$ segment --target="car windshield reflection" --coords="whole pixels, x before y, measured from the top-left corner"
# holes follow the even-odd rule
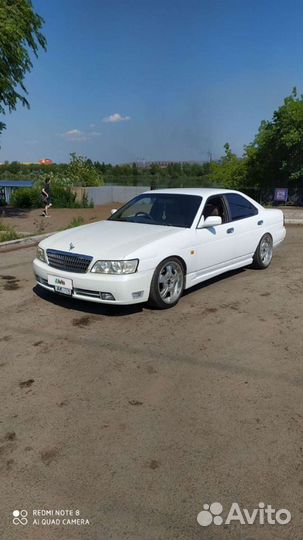
[[[111,221],[116,221],[154,225],[168,226],[186,228],[190,228],[200,206],[202,200],[202,196],[160,193],[152,193],[150,194],[143,194],[136,197],[113,214],[109,219]]]

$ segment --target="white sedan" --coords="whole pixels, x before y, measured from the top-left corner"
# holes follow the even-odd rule
[[[277,209],[266,209],[246,195],[236,191],[222,189],[186,188],[149,191],[137,196],[118,210],[114,211],[108,220],[86,225],[54,234],[39,244],[33,266],[38,285],[50,291],[67,295],[73,298],[116,305],[134,304],[148,301],[160,309],[170,308],[178,302],[184,290],[222,273],[252,264],[259,269],[267,269],[272,259],[273,249],[282,242],[286,235],[282,211]]]

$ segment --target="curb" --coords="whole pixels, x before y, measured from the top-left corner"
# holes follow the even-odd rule
[[[30,247],[37,245],[41,240],[53,234],[55,234],[55,232],[51,232],[53,233],[47,233],[40,235],[32,236],[13,240],[0,243],[0,253],[5,252],[12,251],[23,248]]]
[[[301,219],[285,219],[285,224],[288,225],[303,225],[303,220]]]

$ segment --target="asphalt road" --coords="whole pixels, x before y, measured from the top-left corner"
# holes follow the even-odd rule
[[[286,242],[275,254],[271,267],[264,271],[247,269],[231,273],[196,288],[184,296],[176,308],[160,312],[143,307],[112,309],[41,293],[35,288],[31,267],[35,249],[30,248],[0,255],[0,540],[47,539],[208,539],[302,539],[303,442],[302,355],[302,227],[288,227]],[[212,502],[222,503],[224,520],[233,501],[252,512],[260,502],[289,510],[293,518],[287,525],[254,523],[250,525],[234,521],[229,524],[200,526],[196,515]],[[89,524],[42,524],[43,516],[33,525],[33,510],[79,510],[78,519],[89,520]],[[13,524],[12,510],[28,511],[27,525]]]

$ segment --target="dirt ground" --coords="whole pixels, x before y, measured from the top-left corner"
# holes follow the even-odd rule
[[[72,220],[82,217],[85,223],[106,219],[110,216],[111,209],[120,207],[122,203],[112,203],[108,205],[97,206],[93,208],[66,208],[62,209],[58,208],[51,208],[49,211],[50,217],[46,218],[41,215],[41,209],[35,209],[31,210],[7,208],[0,210],[0,221],[4,224],[14,227],[18,233],[28,235],[33,234],[40,234],[57,231],[68,227]]]
[[[144,306],[114,309],[72,300],[42,292],[35,287],[31,265],[36,250],[29,248],[0,255],[0,540],[47,539],[118,539],[291,540],[302,538],[303,505],[302,500],[303,477],[302,320],[302,227],[288,227],[286,240],[276,252],[271,267],[264,271],[249,269],[232,272],[196,287],[185,295],[174,309],[165,311],[151,310]],[[277,509],[288,509],[293,517],[288,525],[232,524],[201,526],[196,519],[204,505],[220,501],[224,517],[233,501],[252,512],[261,501]],[[81,519],[89,519],[89,524],[53,524],[33,523],[33,510],[79,510]],[[12,513],[15,509],[28,511],[27,525],[13,524]]]

